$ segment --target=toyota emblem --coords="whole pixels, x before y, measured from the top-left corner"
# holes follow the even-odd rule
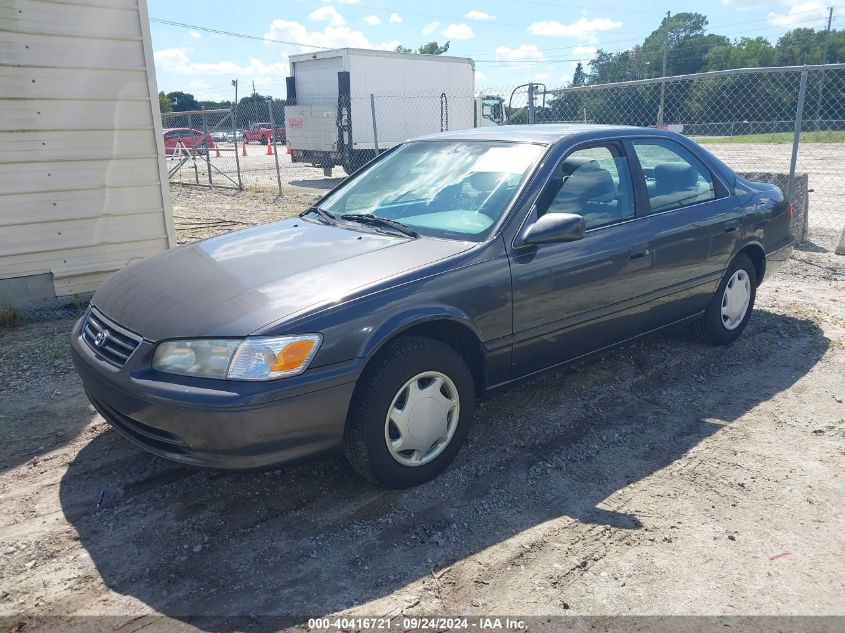
[[[96,347],[101,348],[105,344],[109,337],[109,332],[106,330],[102,330],[96,334],[94,339],[94,343]]]

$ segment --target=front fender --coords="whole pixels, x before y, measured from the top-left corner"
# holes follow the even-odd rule
[[[363,343],[357,355],[360,358],[370,358],[390,340],[417,326],[436,321],[448,321],[464,327],[471,331],[480,345],[482,340],[480,333],[468,315],[456,307],[444,305],[433,305],[416,307],[406,312],[390,316],[387,320],[382,322]]]

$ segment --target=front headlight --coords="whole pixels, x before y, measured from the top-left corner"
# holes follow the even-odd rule
[[[297,375],[305,371],[316,353],[322,340],[321,334],[269,337],[248,337],[244,339],[204,339],[167,341],[159,344],[155,351],[152,364],[154,369],[164,372],[192,376],[221,379],[252,380],[265,380]]]

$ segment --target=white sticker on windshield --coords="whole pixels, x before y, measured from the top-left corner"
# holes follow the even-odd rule
[[[476,162],[471,171],[476,172],[493,172],[517,174],[522,174],[533,162],[541,150],[538,146],[527,144],[515,144],[507,147],[494,147],[486,151]]]

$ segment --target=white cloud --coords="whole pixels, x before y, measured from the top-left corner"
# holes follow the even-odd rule
[[[288,75],[288,62],[272,62],[268,63],[256,58],[249,58],[247,65],[228,60],[222,60],[214,62],[192,62],[185,49],[173,48],[154,52],[154,59],[157,70],[180,75],[225,75],[229,77],[243,77],[250,80],[255,79],[256,84],[261,84],[264,79],[283,77]],[[204,80],[197,79],[193,83],[201,84]]]
[[[532,34],[540,36],[565,37],[596,42],[596,33],[617,29],[621,27],[623,23],[609,18],[594,18],[590,19],[583,16],[571,24],[566,24],[553,20],[535,22],[528,27]]]
[[[364,17],[363,19],[365,23],[371,26],[381,25],[381,19],[377,16],[373,15],[369,15]]]
[[[403,19],[398,13],[392,12],[389,16],[388,22],[392,24],[395,24],[402,23]]]
[[[482,72],[478,70],[475,70],[475,80],[478,81],[482,81],[487,79],[487,76]]]
[[[786,13],[769,12],[767,19],[768,23],[774,26],[790,27],[795,26],[809,27],[825,24],[828,16],[828,6],[825,2],[815,1],[808,2],[783,2],[789,8]]]
[[[542,61],[544,58],[542,51],[534,44],[524,44],[516,48],[511,48],[504,46],[497,47],[495,51],[495,57],[496,61]]]
[[[197,40],[202,39],[202,34],[199,32],[195,30],[191,30],[188,34],[190,38]]]
[[[473,38],[474,34],[471,28],[465,23],[459,24],[449,24],[443,32],[443,36],[451,40],[467,40]]]
[[[373,45],[361,30],[354,30],[347,26],[333,26],[329,24],[321,31],[309,31],[306,26],[298,22],[276,19],[270,24],[269,31],[264,34],[265,39],[270,39],[300,42],[306,42],[317,47],[334,48],[344,48],[349,47],[388,50],[394,50],[400,43],[399,39]],[[304,52],[310,52],[317,50],[312,46],[303,46],[299,49]]]
[[[495,16],[489,14],[482,11],[474,10],[469,10],[464,17],[471,20],[495,20]]]
[[[309,18],[313,21],[320,22],[324,21],[329,23],[332,26],[343,26],[346,22],[345,18],[332,6],[322,6],[310,13]]]
[[[422,31],[423,35],[430,35],[435,32],[440,25],[440,21],[439,23],[436,19],[434,22],[430,22],[423,27]]]
[[[722,4],[733,7],[741,11],[773,4],[771,0],[722,0]]]
[[[331,4],[333,1],[341,5],[354,5],[359,4],[360,0],[321,0],[325,4]]]
[[[549,81],[552,77],[551,73],[547,72],[540,72],[542,73],[537,73],[532,77],[532,81],[542,82]]]

